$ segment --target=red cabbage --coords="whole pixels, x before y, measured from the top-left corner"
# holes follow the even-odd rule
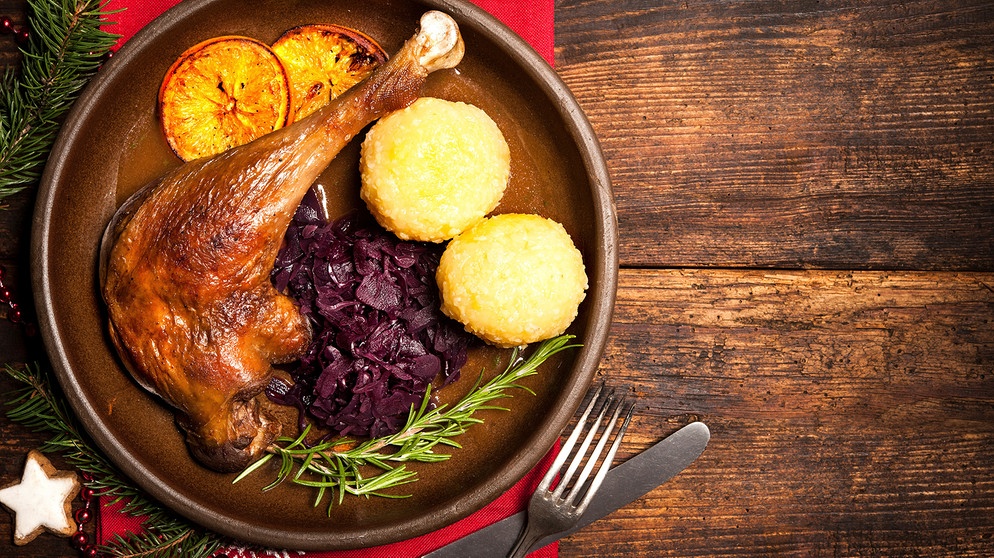
[[[462,327],[442,314],[435,275],[442,249],[439,245],[403,241],[380,227],[368,214],[356,211],[332,222],[326,222],[314,191],[306,195],[288,230],[271,276],[274,286],[297,301],[304,316],[310,320],[314,333],[312,343],[291,373],[292,386],[277,378],[270,384],[266,394],[276,403],[300,408],[302,425],[306,415],[314,422],[344,436],[377,437],[397,432],[405,423],[411,406],[420,406],[429,384],[438,377],[444,385],[457,379],[472,338]]]

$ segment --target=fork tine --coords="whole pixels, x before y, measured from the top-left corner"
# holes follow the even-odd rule
[[[581,445],[574,455],[566,471],[562,476],[552,496],[556,499],[560,497],[572,479],[574,474],[581,463],[593,439],[597,434],[606,413],[612,412],[611,409],[615,401],[614,396],[614,391],[612,390],[605,397],[604,401],[601,405],[599,413],[596,419],[590,427]],[[598,454],[603,446],[603,442],[599,442],[596,451]],[[577,485],[581,483],[578,479]],[[606,434],[610,433],[609,429]]]
[[[547,491],[559,472],[582,431],[587,419],[595,405],[597,403],[604,388],[602,383],[592,395],[588,404],[573,430],[568,438],[561,447],[559,452],[543,478],[541,480],[536,491]]]
[[[599,469],[587,490],[582,501],[577,508],[577,514],[582,514],[589,504],[602,483],[613,461],[617,451],[631,421],[634,409],[634,402],[628,405],[628,410],[621,426],[617,433],[613,442]],[[619,412],[624,405],[620,403],[612,420],[612,425],[616,422]],[[602,440],[606,440],[608,435],[606,433]],[[594,458],[592,457],[590,463],[592,463]]]
[[[587,457],[585,465],[565,500],[571,504],[575,503],[577,496],[585,487],[586,481],[589,477],[611,434],[617,424],[617,420],[623,405],[623,400],[610,399],[605,405],[597,422],[591,429],[588,439],[592,437],[600,426],[600,418],[604,416],[605,412],[612,415],[610,419],[604,426],[603,430],[592,453]],[[578,465],[582,455],[578,454],[577,458],[573,465]]]

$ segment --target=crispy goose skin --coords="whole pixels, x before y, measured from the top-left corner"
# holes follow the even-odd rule
[[[297,205],[311,184],[339,151],[370,122],[415,101],[430,71],[455,66],[462,57],[463,44],[454,20],[438,12],[425,13],[419,30],[396,55],[367,79],[320,111],[292,125],[217,156],[188,162],[137,192],[118,211],[109,224],[101,246],[101,285],[108,312],[111,338],[127,368],[139,383],[174,407],[192,454],[207,467],[222,472],[239,471],[260,455],[279,432],[279,424],[264,413],[257,399],[273,374],[273,364],[293,360],[305,349],[310,337],[309,327],[292,301],[276,291],[268,279],[280,244]]]

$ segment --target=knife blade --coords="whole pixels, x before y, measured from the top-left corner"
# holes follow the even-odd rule
[[[611,469],[587,509],[574,527],[541,540],[532,549],[541,548],[580,529],[639,498],[676,475],[692,463],[705,450],[710,438],[710,431],[704,423],[694,421],[648,449]],[[527,512],[523,511],[477,531],[423,556],[423,558],[493,558],[507,556],[526,522]]]

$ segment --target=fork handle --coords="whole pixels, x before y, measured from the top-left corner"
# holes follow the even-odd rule
[[[518,539],[517,543],[514,548],[508,556],[508,558],[524,558],[535,544],[536,544],[543,535],[539,532],[528,525],[522,534]]]

